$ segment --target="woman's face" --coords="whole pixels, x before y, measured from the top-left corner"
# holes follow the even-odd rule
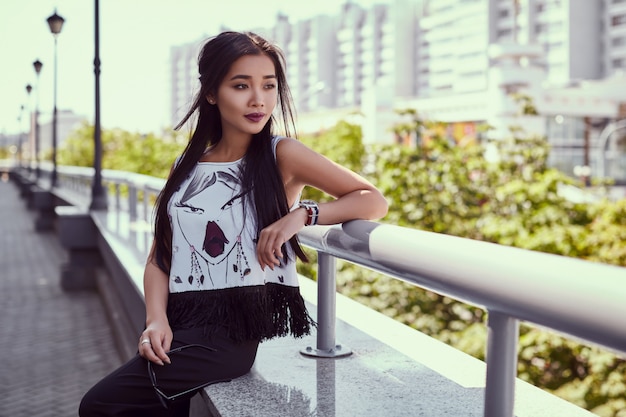
[[[207,96],[209,102],[213,101],[218,106],[221,116],[223,136],[245,134],[250,135],[259,133],[267,123],[277,105],[277,81],[275,68],[271,59],[265,54],[258,55],[245,55],[234,62],[218,89],[216,96]]]

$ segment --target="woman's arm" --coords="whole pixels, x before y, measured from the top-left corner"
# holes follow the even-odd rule
[[[293,139],[282,139],[277,146],[277,159],[285,184],[288,198],[297,196],[305,186],[310,186],[318,189],[335,198],[334,202],[320,203],[318,224],[335,224],[354,219],[375,220],[383,217],[387,214],[388,204],[383,195],[368,181],[359,175],[332,161],[320,154],[310,149],[300,142]]]
[[[138,351],[140,355],[146,359],[161,365],[165,362],[170,364],[170,360],[166,353],[170,350],[173,334],[167,316],[167,306],[169,294],[168,276],[159,268],[155,258],[156,250],[156,242],[153,240],[147,259],[143,277],[144,295],[146,310],[146,328],[142,333],[140,338]],[[178,157],[170,169],[170,177],[181,156]],[[147,340],[151,343],[141,343]]]
[[[144,272],[144,293],[146,308],[146,328],[140,337],[139,346],[139,352],[141,356],[153,362],[163,365],[164,362],[170,363],[169,357],[165,354],[170,350],[171,343],[173,336],[167,317],[166,311],[169,292],[167,275],[158,267],[154,258],[155,247],[153,243],[146,265]],[[147,339],[151,343],[141,343]]]
[[[283,178],[288,200],[292,204],[305,186],[312,186],[332,196],[335,200],[319,204],[318,224],[335,224],[357,219],[372,220],[382,218],[387,214],[388,204],[383,195],[369,182],[362,177],[310,149],[294,139],[282,139],[277,146],[277,162]],[[307,217],[306,209],[300,208],[291,212],[261,232],[257,246],[257,254],[262,267],[279,265],[278,258],[283,256],[279,248],[305,225]]]

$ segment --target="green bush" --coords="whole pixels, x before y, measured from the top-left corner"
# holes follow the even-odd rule
[[[375,155],[374,169],[366,173],[390,201],[390,210],[383,222],[430,231],[622,266],[626,266],[626,200],[615,202],[604,200],[593,205],[570,202],[559,193],[559,187],[566,185],[583,187],[580,183],[547,166],[549,147],[545,138],[526,135],[520,128],[512,128],[510,137],[491,142],[456,144],[440,134],[442,124],[423,121],[415,111],[404,111],[411,121],[396,126],[394,130],[399,137],[415,136],[416,146],[378,145],[368,150],[370,155]],[[579,344],[542,329],[522,325],[519,343],[518,376],[525,380],[605,417],[623,417],[626,403],[626,361],[604,350]],[[338,290],[347,296],[472,355],[484,360],[486,337],[486,313],[479,309],[344,262],[339,262]],[[353,136],[346,137],[331,130],[309,142],[310,146],[336,161],[350,154],[345,145],[350,142],[349,150],[357,146]],[[498,158],[489,161],[485,156],[488,148],[495,149]],[[300,268],[305,275],[315,276],[314,268],[310,265]],[[358,152],[360,160],[368,157]]]
[[[162,178],[166,178],[168,174],[176,156],[183,150],[184,146],[181,140],[160,138],[153,134],[132,133],[121,129],[113,129],[109,130],[102,130],[101,136],[102,146],[102,167],[106,169],[123,170]],[[59,165],[86,166],[93,166],[94,160],[94,127],[84,123],[80,128],[71,133],[59,149],[58,160]]]

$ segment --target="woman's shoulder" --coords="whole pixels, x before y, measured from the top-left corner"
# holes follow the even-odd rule
[[[275,156],[280,159],[290,155],[294,152],[304,149],[308,149],[304,144],[296,139],[290,137],[282,136],[275,136],[273,139],[273,145]]]
[[[272,144],[275,151],[279,145],[279,144],[286,143],[293,141],[296,141],[296,139],[286,136],[273,136],[272,139]],[[284,145],[280,145],[281,147]]]
[[[279,141],[275,149],[275,157],[284,177],[289,178],[293,176],[299,176],[306,171],[314,172],[323,166],[321,155],[316,152],[298,140],[293,138],[286,137]]]

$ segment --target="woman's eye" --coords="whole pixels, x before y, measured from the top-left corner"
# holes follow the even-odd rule
[[[247,85],[245,84],[238,84],[234,86],[236,90],[237,89],[243,89],[247,88]]]
[[[268,84],[264,87],[267,89],[272,89],[276,88],[276,85],[274,84]]]

